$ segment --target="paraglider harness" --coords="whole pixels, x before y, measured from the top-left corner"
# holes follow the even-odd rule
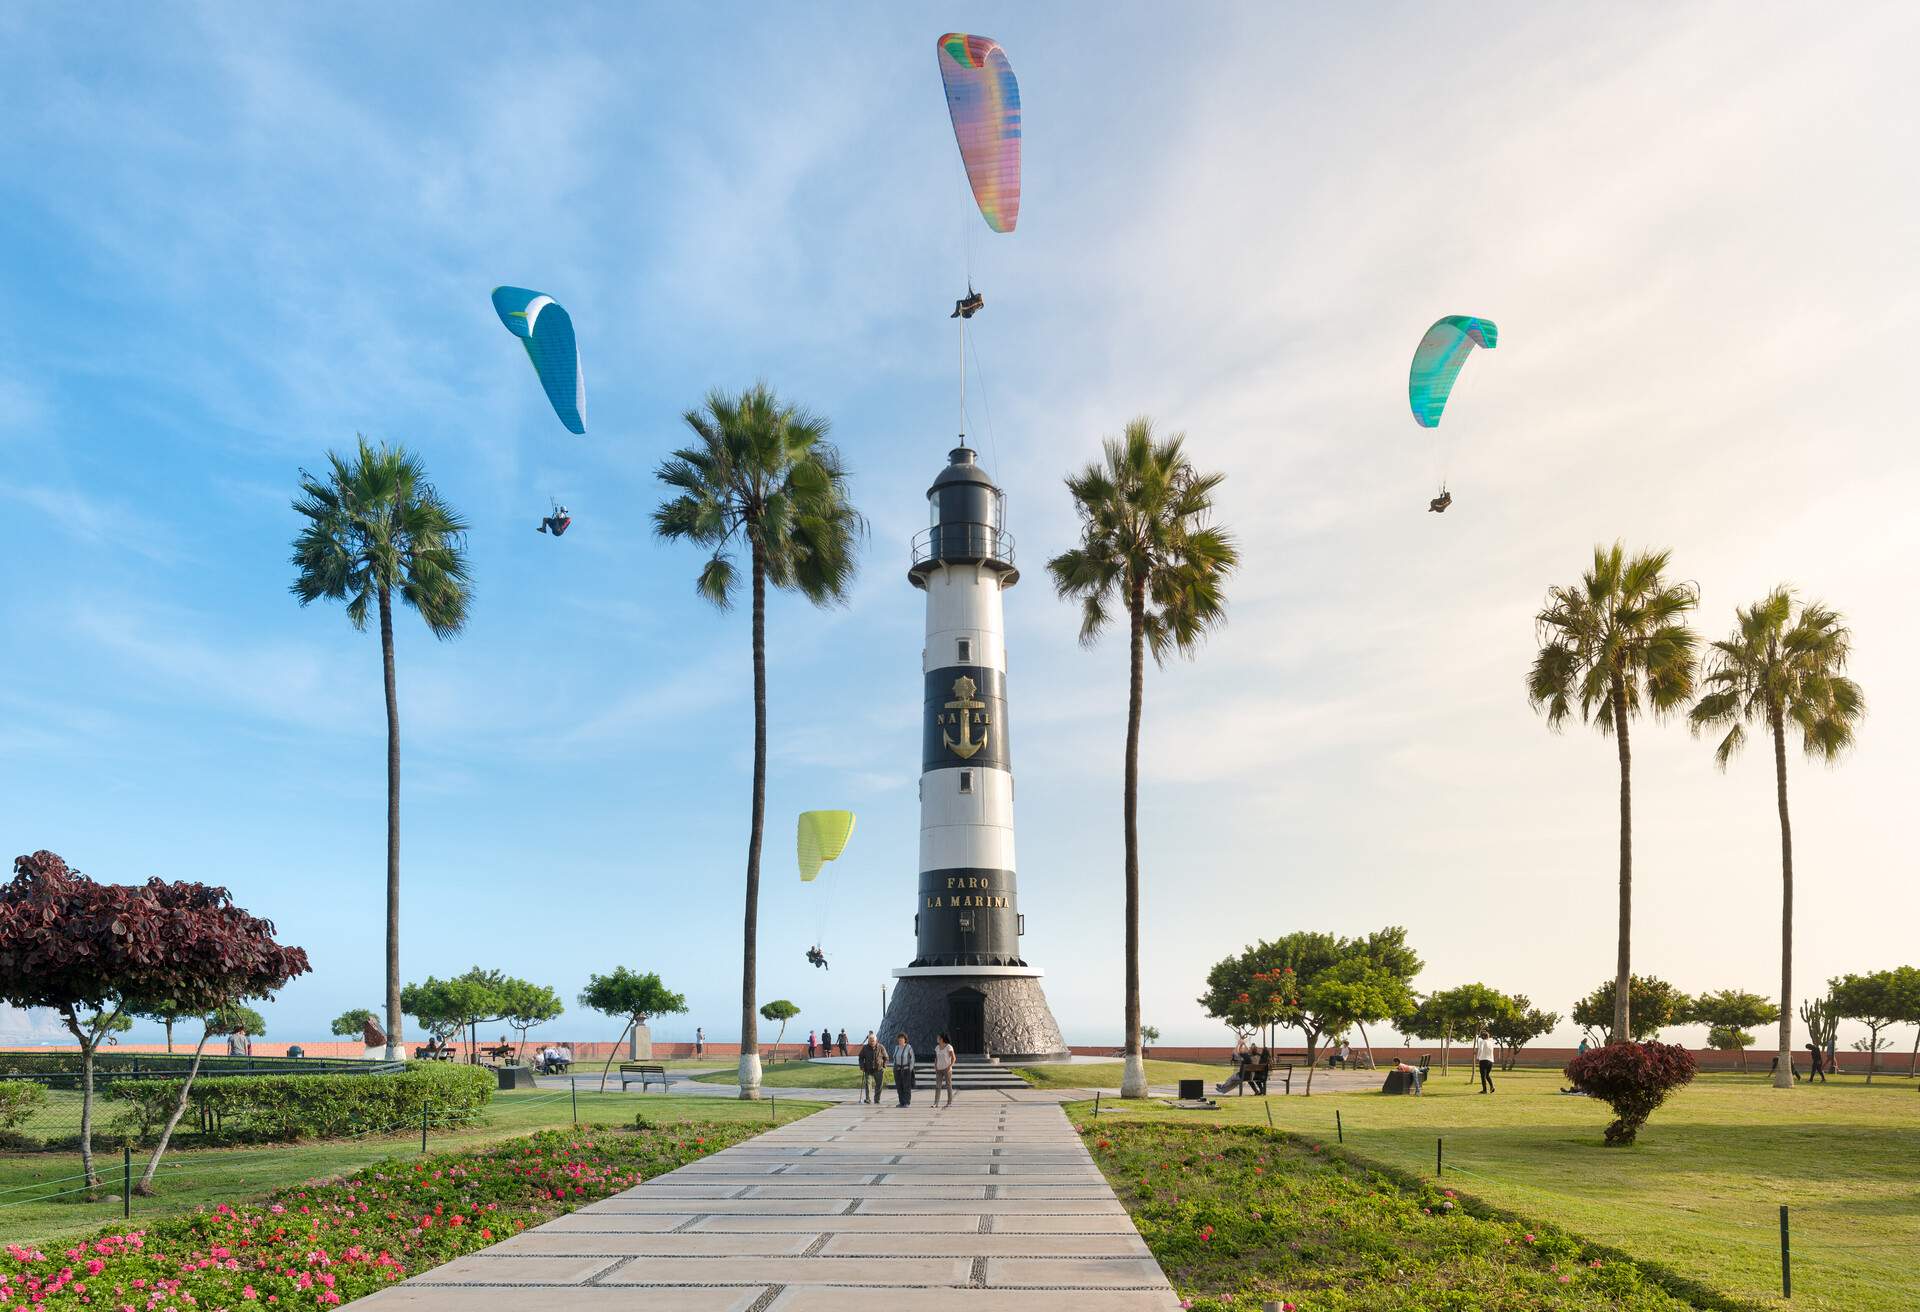
[[[550,533],[557,538],[563,535],[572,522],[566,507],[554,502],[552,514],[542,519],[538,531],[542,533]]]
[[[1440,495],[1430,500],[1429,505],[1429,511],[1435,513],[1444,513],[1452,503],[1451,492],[1443,488]]]
[[[826,956],[822,950],[816,945],[809,948],[805,954],[809,962],[817,968],[829,968]]]
[[[969,319],[984,307],[984,296],[973,289],[970,284],[967,296],[956,301],[955,307],[949,318]]]

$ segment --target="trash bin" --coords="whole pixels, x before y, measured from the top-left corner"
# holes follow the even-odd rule
[[[1179,1099],[1185,1101],[1196,1101],[1205,1098],[1205,1079],[1182,1079],[1178,1081]]]

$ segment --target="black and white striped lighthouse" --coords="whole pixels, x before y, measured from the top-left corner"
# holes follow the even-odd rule
[[[966,446],[956,448],[928,492],[931,526],[914,539],[908,579],[925,594],[919,872],[915,909],[916,954],[909,966],[892,971],[897,981],[884,1025],[887,1039],[904,1030],[920,1052],[931,1049],[935,1033],[946,1032],[959,1052],[1034,1059],[1064,1055],[1067,1049],[1040,987],[1041,971],[1024,959],[1015,862],[1012,765],[1002,593],[1018,581],[1013,538],[1005,528],[1004,496]]]

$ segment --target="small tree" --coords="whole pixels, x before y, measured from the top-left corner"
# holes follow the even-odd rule
[[[222,1004],[203,1018],[207,1035],[224,1038],[243,1032],[250,1037],[264,1037],[267,1027],[263,1016],[258,1010],[237,1001]]]
[[[470,1062],[475,1059],[472,1031],[480,1024],[499,1019],[505,1015],[504,978],[499,972],[486,970],[477,966],[462,974],[443,981],[430,975],[424,983],[407,985],[401,992],[401,1011],[415,1017],[434,1041],[443,1044],[464,1030],[469,1032],[468,1053]]]
[[[1695,1061],[1684,1047],[1648,1041],[1607,1044],[1575,1057],[1564,1070],[1575,1089],[1608,1103],[1617,1117],[1605,1130],[1606,1146],[1632,1145],[1640,1129],[1671,1092],[1694,1079]]]
[[[342,1013],[331,1022],[330,1031],[334,1035],[344,1037],[360,1036],[364,1034],[366,1022],[377,1021],[376,1013],[368,1008],[354,1008]]]
[[[1421,1038],[1441,1042],[1442,1074],[1449,1069],[1450,1047],[1456,1037],[1475,1033],[1481,1027],[1491,1028],[1495,1021],[1511,1013],[1515,1003],[1506,995],[1480,982],[1432,993],[1399,1022],[1403,1031]]]
[[[535,1026],[555,1019],[564,1013],[564,1004],[559,996],[551,987],[511,978],[503,982],[504,1021],[520,1035],[516,1056],[523,1057],[528,1031]]]
[[[170,1055],[174,1052],[174,1026],[182,1020],[193,1019],[195,1014],[191,1008],[183,1007],[170,999],[135,1013],[138,1018],[160,1023],[164,1031],[166,1052]]]
[[[800,1014],[800,1009],[789,1000],[779,999],[763,1004],[759,1009],[759,1016],[770,1022],[778,1022],[780,1026],[774,1047],[777,1055],[784,1036],[784,1029],[789,1021]]]
[[[1160,1037],[1160,1031],[1153,1025],[1143,1025],[1140,1031],[1143,1043],[1143,1056],[1151,1045],[1156,1044]]]
[[[1740,1054],[1740,1067],[1744,1070],[1744,1050],[1754,1042],[1755,1038],[1752,1033],[1730,1026],[1717,1024],[1710,1026],[1708,1034],[1708,1046],[1719,1051],[1737,1050]]]
[[[1264,1029],[1267,1046],[1272,1047],[1274,1026],[1298,1027],[1303,1034],[1309,1065],[1323,1036],[1342,1023],[1335,1017],[1322,1016],[1300,1002],[1303,994],[1323,973],[1353,958],[1363,959],[1405,983],[1419,973],[1423,963],[1405,941],[1405,930],[1390,926],[1360,939],[1343,939],[1327,933],[1301,931],[1250,947],[1237,956],[1220,961],[1209,971],[1207,992],[1198,1000],[1210,1015],[1227,1021],[1231,1026]]]
[[[685,1013],[687,1008],[684,996],[667,989],[656,972],[638,973],[618,965],[610,975],[590,974],[588,987],[579,994],[579,1005],[624,1019],[625,1023],[603,1068],[601,1088],[604,1092],[608,1074],[621,1039],[629,1029],[645,1023],[650,1016]]]
[[[1744,1052],[1755,1040],[1745,1027],[1771,1024],[1779,1019],[1779,1007],[1763,997],[1749,992],[1728,989],[1700,995],[1692,1001],[1684,1019],[1710,1026],[1709,1046],[1721,1051],[1738,1050],[1740,1069],[1745,1070]]]
[[[1367,1024],[1384,1022],[1414,1009],[1413,995],[1406,981],[1368,957],[1351,956],[1322,972],[1301,994],[1302,1006],[1321,1018],[1331,1033],[1343,1032],[1347,1025],[1357,1026],[1371,1055],[1371,1046],[1366,1029]],[[1314,1068],[1309,1065],[1306,1092],[1310,1096]]]
[[[1528,1043],[1550,1032],[1560,1024],[1562,1017],[1557,1013],[1547,1012],[1534,1007],[1526,994],[1511,995],[1511,1008],[1492,1018],[1487,1025],[1496,1044],[1504,1071],[1515,1067],[1519,1053]]]
[[[51,851],[16,858],[14,878],[0,891],[0,1002],[54,1008],[80,1045],[82,1058],[81,1156],[88,1187],[98,1187],[91,1142],[95,1051],[102,1040],[124,1025],[127,1013],[161,1008],[210,1010],[248,996],[263,996],[310,969],[305,951],[275,942],[273,924],[234,906],[226,889],[202,884],[151,879],[143,886],[103,885],[72,869]],[[139,1186],[146,1191],[185,1106],[207,1037],[203,1035],[175,1105]]]
[[[1903,1000],[1900,995],[1900,984],[1893,971],[1880,971],[1865,975],[1850,974],[1829,980],[1829,1003],[1838,1017],[1855,1019],[1869,1027],[1869,1039],[1853,1044],[1854,1049],[1868,1053],[1867,1082],[1871,1084],[1878,1053],[1883,1047],[1881,1031],[1903,1020]]]
[[[1632,975],[1630,983],[1630,1029],[1628,1037],[1636,1040],[1653,1038],[1666,1026],[1686,1022],[1690,1013],[1692,999],[1659,977]],[[1613,1030],[1613,1020],[1618,1013],[1617,984],[1613,981],[1608,981],[1574,1004],[1571,1017],[1604,1047],[1618,1039]]]

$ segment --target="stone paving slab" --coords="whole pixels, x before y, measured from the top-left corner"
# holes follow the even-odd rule
[[[540,1312],[645,1307],[702,1312],[947,1312],[1170,1312],[1178,1303],[1167,1281],[1053,1097],[964,1096],[952,1106],[841,1105],[784,1126],[372,1296],[378,1310]]]

